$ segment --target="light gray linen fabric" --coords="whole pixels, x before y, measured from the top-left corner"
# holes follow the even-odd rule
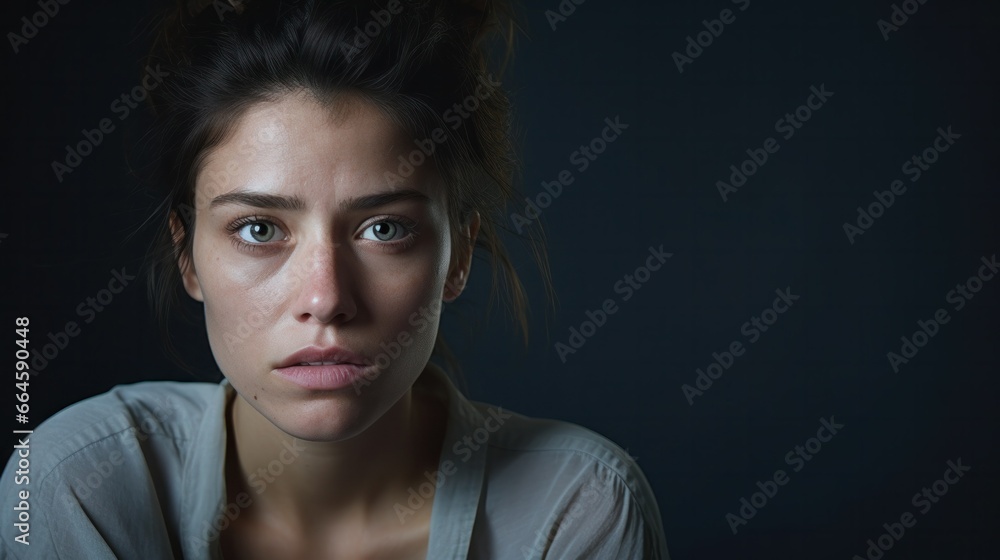
[[[12,454],[0,481],[0,557],[21,559],[221,559],[216,528],[230,515],[238,515],[247,502],[225,504],[224,466],[226,443],[225,405],[236,393],[225,379],[220,383],[150,381],[124,385],[66,408],[40,425],[30,436],[30,484],[15,485],[18,453]],[[431,363],[413,386],[447,399],[449,418],[437,476],[429,472],[426,493],[433,482],[439,484],[433,503],[428,559],[633,559],[656,560],[668,558],[660,512],[647,480],[629,454],[607,439],[575,424],[516,415],[499,407],[465,399],[439,367]],[[16,542],[18,490],[29,490],[29,546]],[[405,523],[409,509],[422,507],[419,486],[407,502],[398,504],[397,516]],[[266,476],[253,485],[248,499],[266,490]],[[283,464],[277,460],[268,467],[279,476]]]

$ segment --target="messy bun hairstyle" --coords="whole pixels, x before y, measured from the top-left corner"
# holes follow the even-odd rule
[[[194,228],[195,180],[209,150],[223,142],[248,107],[295,90],[306,90],[332,109],[341,93],[359,94],[414,139],[430,138],[436,128],[447,132],[446,140],[436,145],[432,157],[446,187],[453,247],[461,247],[459,233],[473,211],[478,211],[482,219],[475,247],[489,253],[493,272],[490,306],[497,300],[497,288],[502,275],[508,308],[528,341],[527,297],[516,270],[499,236],[507,230],[506,206],[517,200],[520,167],[511,136],[511,102],[501,86],[482,93],[487,76],[497,83],[511,55],[516,25],[512,6],[496,0],[383,1],[263,0],[182,0],[163,19],[144,67],[158,68],[169,77],[148,96],[154,119],[152,141],[156,161],[153,181],[159,191],[155,214],[156,240],[147,265],[149,297],[172,356],[178,357],[168,332],[171,315],[182,295],[177,256],[191,250]],[[527,242],[541,272],[549,303],[554,301],[541,226],[518,237]],[[439,332],[433,351],[457,371],[459,367]],[[495,73],[488,39],[501,39],[502,61]],[[181,227],[176,240],[171,237],[170,216],[176,216]],[[464,102],[464,117],[444,122]]]

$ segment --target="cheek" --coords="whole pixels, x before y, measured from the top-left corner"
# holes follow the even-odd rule
[[[384,259],[365,270],[366,279],[365,284],[369,290],[371,305],[377,306],[372,313],[387,320],[382,324],[394,324],[398,333],[405,329],[414,335],[425,334],[415,332],[410,317],[415,313],[422,318],[440,314],[442,292],[448,269],[448,260],[450,255],[448,237],[439,234],[432,243],[428,243],[405,259]]]
[[[415,349],[433,345],[437,322],[441,307],[440,288],[443,278],[434,263],[424,260],[389,274],[377,273],[368,286],[370,293],[367,303],[372,321],[378,333],[378,342],[384,342],[383,346],[397,342]]]
[[[265,296],[267,286],[254,281],[258,275],[244,262],[233,260],[231,247],[219,245],[228,241],[208,241],[195,237],[195,264],[204,300],[204,311],[209,344],[220,368],[225,374],[233,370],[233,366],[240,364],[253,357],[254,341],[266,331],[268,323],[273,320],[273,311],[268,304],[269,299]]]

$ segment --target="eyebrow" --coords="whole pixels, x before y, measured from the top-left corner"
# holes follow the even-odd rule
[[[210,208],[228,205],[243,205],[265,209],[295,210],[300,211],[306,209],[307,203],[300,197],[279,195],[250,191],[235,191],[220,195],[212,199]],[[339,204],[340,211],[347,212],[365,210],[381,207],[398,201],[409,200],[415,200],[427,204],[433,201],[425,194],[417,190],[408,188],[395,191],[348,198]]]

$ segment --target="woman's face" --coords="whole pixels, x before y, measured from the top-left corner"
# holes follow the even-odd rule
[[[441,302],[454,300],[466,280],[470,260],[460,255],[453,265],[444,187],[430,161],[420,165],[400,183],[386,178],[387,173],[399,174],[400,163],[416,146],[372,105],[356,97],[341,96],[335,111],[320,105],[304,91],[250,107],[226,141],[210,151],[196,181],[194,242],[183,277],[186,292],[204,304],[209,342],[221,370],[244,400],[286,433],[311,441],[337,441],[365,430],[405,394],[427,363],[437,334]],[[343,381],[349,367],[325,365],[282,368],[290,363],[337,361],[333,358],[292,356],[303,349],[328,350],[334,346],[355,353],[369,363],[360,379]],[[289,375],[301,375],[297,384]]]

